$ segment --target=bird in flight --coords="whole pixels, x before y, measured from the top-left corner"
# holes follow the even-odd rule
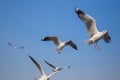
[[[45,74],[43,69],[41,65],[36,61],[35,60],[34,58],[29,55],[28,54],[29,57],[37,67],[39,69],[41,77],[36,80],[48,80],[54,75],[59,71],[53,72],[48,75]]]
[[[98,31],[97,27],[96,26],[96,22],[94,18],[84,12],[78,8],[75,8],[75,11],[80,19],[82,20],[80,21],[83,21],[88,31],[88,33],[90,37],[90,39],[89,39],[85,42],[89,45],[94,44],[95,49],[100,50],[100,47],[97,46],[97,42],[101,39],[102,39],[107,43],[109,43],[111,39],[111,38],[107,30],[101,31],[103,32]]]
[[[8,42],[8,45],[12,47],[14,50],[19,49],[24,49],[24,47],[17,47],[12,44],[13,43]]]
[[[64,69],[66,69],[70,68],[70,66],[64,67],[57,67],[51,64],[45,60],[43,61],[48,64],[48,65],[54,69],[53,71],[55,72],[60,71]]]
[[[57,49],[56,49],[58,53],[61,53],[61,51],[65,46],[69,45],[76,50],[78,50],[77,46],[76,45],[72,40],[64,41],[65,42],[60,41],[58,37],[56,36],[48,36],[43,38],[40,40],[45,41],[53,41],[57,47]]]

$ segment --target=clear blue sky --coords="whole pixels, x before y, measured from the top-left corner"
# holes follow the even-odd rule
[[[45,64],[43,60],[46,60],[51,63],[58,66],[66,66],[70,65],[72,67],[57,74],[50,79],[53,80],[120,80],[120,42],[119,44],[120,38],[119,36],[120,32],[120,19],[120,9],[119,11],[120,5],[120,1],[118,0],[62,0],[58,0],[60,1],[54,0],[0,0],[0,55],[0,80],[34,80],[35,77],[40,77],[39,72],[35,65],[34,65],[28,57],[28,53],[29,54],[39,62],[40,62],[45,71],[46,74],[48,74],[53,70],[46,64]],[[106,44],[103,40],[100,40],[98,44],[101,48],[101,52],[94,49],[93,45],[89,46],[87,46],[84,42],[85,40],[89,38],[85,25],[80,20],[74,11],[74,7],[78,7],[95,18],[97,23],[97,27],[99,31],[106,30],[104,29],[108,30],[111,36],[112,40],[110,44]],[[43,42],[39,40],[44,37],[50,35],[54,35],[59,36],[62,41],[71,39],[72,40],[76,43],[80,51],[76,51],[70,47],[65,47],[60,55],[58,55],[56,51],[55,52],[56,46],[50,42]],[[26,50],[15,50],[17,51],[12,50],[10,46],[8,46],[8,42],[14,43],[15,45],[20,46],[24,46]]]

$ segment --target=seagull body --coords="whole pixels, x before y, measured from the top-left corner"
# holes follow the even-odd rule
[[[54,72],[53,72],[48,75],[45,74],[43,68],[42,70],[42,66],[35,61],[30,55],[29,57],[37,67],[39,69],[41,76],[41,77],[36,80],[49,80],[51,76],[55,75],[57,72],[58,71]]]
[[[90,39],[85,42],[89,45],[94,44],[95,44],[94,47],[100,49],[97,45],[97,42],[101,39],[103,38],[106,43],[109,43],[111,39],[111,38],[108,33],[109,32],[105,30],[101,32],[98,31],[96,27],[96,22],[94,18],[89,15],[85,13],[81,10],[77,8],[76,7],[75,11],[80,19],[83,21],[86,26],[86,27],[88,31],[88,33],[90,37]]]
[[[76,44],[72,41],[71,40],[65,41],[63,42],[59,40],[57,36],[46,36],[48,37],[44,37],[44,38],[40,40],[45,41],[53,41],[54,43],[57,47],[57,52],[60,53],[63,48],[68,45],[69,45],[73,48],[77,50],[78,50]]]
[[[54,71],[54,72],[61,71],[61,70],[70,68],[70,66],[62,68],[57,67],[51,64],[45,60],[44,59],[45,63],[46,63],[55,70]]]
[[[12,44],[13,43],[8,42],[8,45],[12,47],[14,50],[19,49],[24,49],[24,47],[17,47]]]

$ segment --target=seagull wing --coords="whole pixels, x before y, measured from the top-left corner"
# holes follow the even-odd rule
[[[48,37],[44,37],[44,38],[40,40],[45,41],[51,41],[51,40],[58,46],[61,42],[58,38],[57,36],[46,36]]]
[[[67,45],[69,45],[73,48],[77,50],[78,50],[77,46],[74,42],[70,40],[70,41],[67,42]]]
[[[41,76],[45,75],[43,70],[41,66],[40,67],[40,63],[39,65],[31,56],[28,57],[32,60],[39,70],[41,74]]]
[[[12,46],[10,47],[16,47],[14,46],[13,45],[13,44],[9,42],[8,41],[8,45]]]
[[[53,65],[49,63],[45,60],[43,61],[53,68],[55,69],[57,68]]]
[[[111,39],[110,34],[109,36],[108,31],[104,36],[103,38],[106,43],[109,43]]]
[[[48,75],[48,80],[50,79],[50,77],[54,75],[60,71],[55,71],[57,72],[53,72]]]
[[[12,44],[13,43],[8,42],[8,46],[9,45],[14,49],[18,48]]]
[[[96,22],[94,18],[89,15],[85,13],[81,10],[77,8],[76,11],[77,14],[80,18],[85,24],[87,28],[88,32],[89,35],[92,36],[96,33],[98,32],[98,31],[96,27]]]

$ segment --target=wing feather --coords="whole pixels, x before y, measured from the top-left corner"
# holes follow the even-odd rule
[[[83,10],[77,9],[76,12],[79,17],[84,23],[85,24],[88,31],[88,33],[91,37],[92,36],[99,31],[97,29],[96,26],[96,22],[94,18],[87,14],[82,11]]]
[[[49,63],[45,60],[43,61],[53,68],[55,69],[57,68],[53,65]]]
[[[74,42],[70,40],[71,41],[68,41],[67,45],[69,45],[73,48],[77,50],[78,50],[77,46]]]
[[[40,63],[39,65],[31,56],[28,57],[32,60],[39,70],[41,74],[41,76],[45,75],[43,70],[41,66],[40,67]]]
[[[52,40],[55,44],[56,45],[58,46],[61,42],[58,38],[57,36],[46,36],[48,37],[44,37],[44,38],[40,40],[45,41],[51,41]]]

